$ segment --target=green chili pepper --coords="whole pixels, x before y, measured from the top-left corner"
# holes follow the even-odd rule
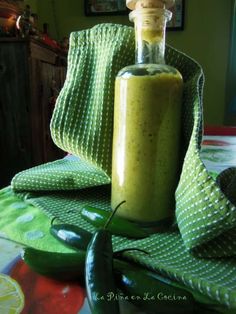
[[[112,248],[111,233],[107,230],[103,229],[95,232],[95,233],[88,247],[86,256],[85,265],[85,281],[88,301],[92,314],[99,314],[112,313],[116,314],[120,313],[118,300],[109,301],[108,298],[110,294],[116,294],[116,286],[114,277],[113,272],[113,259],[112,257],[113,253]]]
[[[83,278],[84,272],[84,267],[86,252],[81,250],[76,253],[67,253],[49,252],[35,249],[30,247],[23,248],[22,257],[24,261],[31,269],[40,274],[60,280],[68,279],[72,280],[73,279]]]
[[[131,238],[143,238],[149,236],[147,232],[141,228],[137,224],[130,222],[127,220],[123,218],[116,216],[115,216],[111,222],[108,229],[109,229],[111,233],[115,235],[119,235]],[[105,223],[111,214],[111,212],[110,211],[106,211],[101,209],[89,206],[85,206],[82,210],[81,213],[82,217],[87,221],[97,228],[101,228]]]
[[[52,225],[50,228],[50,232],[54,237],[67,246],[74,249],[82,250],[86,250],[89,243],[92,237],[92,233],[89,232],[77,226],[70,224],[58,224],[56,225]]]
[[[114,265],[114,271],[116,283],[121,292],[115,295],[114,292],[114,299],[117,295],[120,298],[128,297],[131,302],[143,308],[155,313],[159,313],[159,308],[165,306],[160,299],[158,302],[147,302],[147,300],[134,300],[135,296],[145,296],[148,300],[148,294],[144,295],[145,292],[149,293],[149,298],[153,293],[155,296],[159,293],[166,293],[169,295],[178,295],[179,291],[177,288],[181,289],[182,291],[180,295],[185,295],[190,303],[191,301],[191,296],[189,293],[193,295],[194,299],[194,306],[197,310],[201,308],[201,314],[205,314],[216,313],[211,311],[212,308],[220,312],[225,311],[225,307],[216,302],[215,302],[208,297],[200,293],[168,279],[163,277],[136,264],[113,259]],[[75,253],[62,253],[48,252],[27,247],[23,251],[23,259],[28,266],[37,273],[59,280],[71,280],[78,279],[83,280],[86,251],[78,251]],[[178,313],[177,311],[182,305],[178,303],[180,300],[175,304],[175,308],[169,313]],[[107,272],[102,280],[102,282],[107,281]],[[186,308],[188,306],[186,301],[184,307],[185,309],[185,313],[189,313]],[[166,307],[171,308],[171,303],[170,300]],[[164,298],[164,295],[160,294],[158,298]],[[110,293],[108,298],[112,298],[112,294]],[[189,304],[189,308],[191,309],[191,304]]]
[[[92,238],[92,239],[88,246],[87,251],[85,262],[85,279],[86,289],[88,301],[92,314],[102,314],[109,313],[120,314],[119,303],[117,299],[110,300],[108,299],[110,294],[116,294],[117,292],[113,270],[113,258],[112,237],[111,233],[107,229],[108,225],[110,224],[116,212],[119,207],[123,202],[121,202],[109,216],[106,220],[105,224],[102,229],[96,231]]]
[[[117,286],[121,289],[121,294],[120,299],[125,297],[139,308],[143,309],[146,313],[154,314],[158,313],[163,314],[170,314],[174,313],[179,314],[191,313],[198,314],[196,313],[206,314],[227,313],[228,311],[220,304],[206,296],[198,292],[184,286],[178,283],[168,279],[158,274],[136,265],[128,264],[126,262],[120,261],[114,259],[114,266],[116,277]]]
[[[186,313],[190,314],[193,313],[194,299],[191,293],[186,290],[179,287],[173,287],[168,280],[143,268],[125,262],[114,260],[114,265],[117,283],[122,292],[118,297],[119,299],[125,298],[139,307],[151,314],[162,313]]]
[[[77,226],[70,224],[58,224],[56,225],[52,225],[50,228],[50,232],[55,238],[68,247],[77,250],[87,250],[87,247],[92,238],[93,234]],[[120,258],[122,258],[122,254],[125,252],[130,251],[138,251],[146,254],[150,254],[146,251],[138,248],[126,248],[113,252],[113,257]]]

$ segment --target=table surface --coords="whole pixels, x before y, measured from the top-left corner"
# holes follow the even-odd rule
[[[19,284],[21,286],[26,284],[25,274],[29,277],[29,281],[35,281],[36,285],[44,284],[44,290],[46,289],[48,293],[45,299],[38,297],[41,306],[45,301],[47,310],[42,313],[46,314],[55,313],[55,306],[49,306],[48,295],[54,298],[58,297],[57,293],[58,287],[63,295],[65,303],[67,302],[66,306],[61,305],[60,314],[90,314],[89,308],[85,297],[84,292],[78,291],[78,287],[75,287],[69,283],[62,283],[54,282],[32,272],[22,261],[20,257],[20,253],[23,247],[19,245],[6,240],[0,239],[1,258],[0,259],[0,273],[7,274],[16,280]],[[201,154],[202,159],[207,169],[215,176],[226,168],[236,166],[236,136],[231,136],[205,135],[203,138]],[[122,314],[142,314],[143,312],[129,304],[121,301]],[[68,306],[68,301],[69,295],[68,291],[78,299],[78,302],[70,302],[71,306]],[[33,301],[31,303],[35,302],[34,307],[37,302],[37,296],[34,295],[34,301],[31,294],[31,298],[24,297]],[[29,313],[24,309],[22,313]],[[41,313],[34,310],[34,314]],[[59,303],[63,301],[62,296]],[[81,298],[78,298],[78,293]]]

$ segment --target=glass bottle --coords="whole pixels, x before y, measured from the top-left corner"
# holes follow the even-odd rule
[[[135,24],[136,56],[135,65],[125,67],[117,75],[115,85],[114,128],[113,143],[112,172],[112,190],[111,205],[113,209],[122,201],[127,201],[117,210],[117,215],[145,225],[159,223],[173,216],[175,204],[174,195],[179,176],[179,153],[181,118],[181,105],[183,80],[181,75],[177,69],[165,64],[165,33],[166,23],[171,17],[171,12],[162,7],[144,7],[138,4],[136,0],[136,9],[130,13],[129,17]],[[154,4],[161,1],[154,1]]]

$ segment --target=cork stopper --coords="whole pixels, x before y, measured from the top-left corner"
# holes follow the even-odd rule
[[[175,2],[175,0],[126,0],[126,6],[131,10],[139,9],[144,8],[160,8],[167,9],[173,6]]]

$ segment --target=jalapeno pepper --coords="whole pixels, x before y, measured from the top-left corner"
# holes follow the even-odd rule
[[[108,299],[110,294],[116,294],[116,286],[114,277],[113,272],[113,260],[112,255],[113,253],[112,248],[111,233],[107,230],[103,229],[95,232],[95,233],[87,249],[86,259],[85,264],[85,280],[87,295],[88,300],[92,314],[99,314],[112,313],[116,314],[120,313],[118,300],[114,300],[110,301]]]
[[[36,272],[40,274],[60,280],[68,279],[72,280],[73,279],[83,278],[84,272],[84,267],[86,252],[82,250],[76,253],[66,253],[50,252],[34,249],[35,248],[26,247],[22,253],[22,258],[29,267]]]
[[[92,233],[89,232],[81,228],[71,224],[59,224],[55,225],[50,226],[50,233],[58,240],[66,246],[73,249],[78,250],[87,250],[87,247],[89,243],[92,238]],[[148,254],[148,252],[144,250],[137,248],[125,248],[127,249],[123,249],[113,252],[113,257],[118,257],[116,258],[122,257],[123,252],[132,251],[138,251],[143,253]]]
[[[143,268],[125,262],[114,260],[114,265],[117,283],[122,292],[121,299],[123,294],[130,301],[139,307],[151,314],[162,313],[186,313],[190,314],[193,313],[194,299],[191,293],[186,290],[179,287],[173,287],[168,280]]]
[[[106,220],[105,225],[103,225],[103,229],[96,231],[92,238],[92,239],[88,246],[87,251],[85,262],[85,279],[87,295],[88,300],[92,314],[102,314],[109,313],[120,314],[119,303],[117,299],[110,300],[108,299],[110,294],[116,294],[117,292],[113,270],[113,259],[112,236],[110,232],[107,229],[113,218],[116,212],[119,207],[123,202],[121,202],[109,216]]]
[[[67,246],[74,249],[79,250],[86,250],[89,243],[92,237],[92,233],[89,232],[75,225],[69,224],[58,224],[56,225],[52,225],[50,228],[50,232],[54,237]]]
[[[139,306],[154,313],[159,313],[161,308],[173,309],[171,313],[178,313],[177,311],[182,307],[181,302],[185,302],[184,298],[176,303],[174,302],[175,306],[174,311],[171,304],[164,300],[160,300],[158,302],[148,301],[149,296],[151,299],[151,294],[157,296],[159,299],[164,297],[163,293],[166,293],[172,296],[180,294],[180,296],[186,296],[187,300],[184,304],[185,313],[192,313],[187,311],[188,303],[189,301],[189,308],[191,311],[191,305],[192,295],[194,299],[193,302],[196,309],[202,308],[200,313],[214,313],[209,309],[214,308],[220,311],[225,311],[224,307],[198,292],[163,277],[136,264],[113,259],[114,265],[115,282],[120,291],[117,295],[121,294],[128,297],[130,301]],[[83,279],[86,253],[85,251],[79,251],[75,253],[62,253],[48,252],[27,247],[23,252],[23,259],[28,266],[37,273],[54,278],[58,280],[66,280]],[[134,300],[133,296],[137,296],[136,299],[141,296],[140,300]],[[107,276],[105,274],[105,280],[103,277],[103,282],[107,280]],[[95,288],[99,288],[96,284]],[[182,291],[180,293],[178,289]],[[162,293],[158,296],[158,293]]]
[[[117,235],[119,235],[131,238],[143,238],[148,236],[148,233],[139,226],[138,225],[118,216],[114,216],[108,228],[112,234]],[[101,209],[89,206],[85,206],[81,211],[81,215],[86,221],[90,223],[94,226],[98,228],[101,228],[105,223],[111,214],[111,212],[110,211],[106,211]]]

